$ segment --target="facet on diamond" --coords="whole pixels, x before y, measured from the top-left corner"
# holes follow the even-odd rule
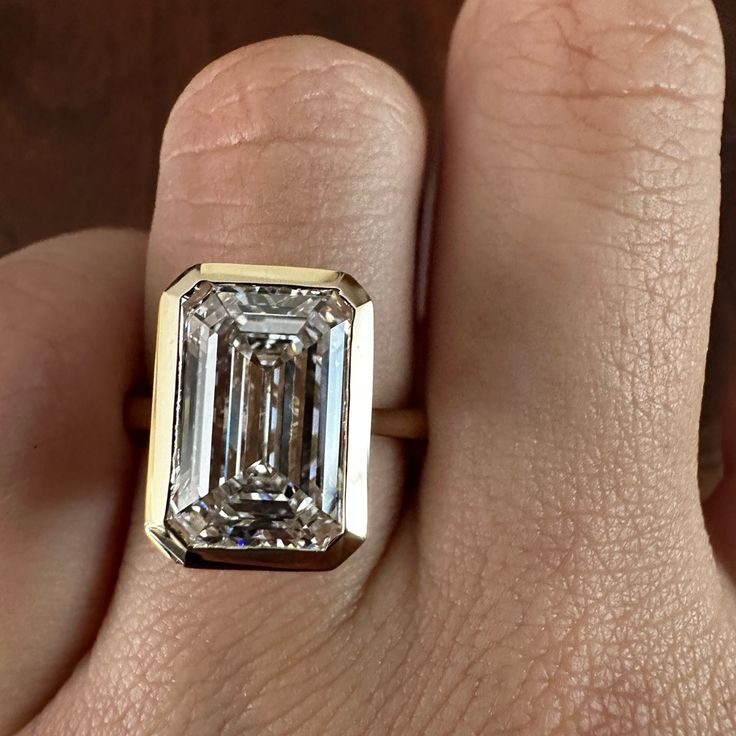
[[[201,282],[181,299],[178,383],[174,444],[166,527],[188,547],[323,550],[342,534],[346,463],[348,377],[353,308],[335,289],[323,288]]]

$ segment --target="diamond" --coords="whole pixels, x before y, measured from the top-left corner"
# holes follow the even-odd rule
[[[347,410],[351,331],[355,311],[336,289],[252,284],[217,283],[204,280],[181,298],[176,417],[166,527],[188,547],[324,550],[344,532],[344,498],[346,474]]]

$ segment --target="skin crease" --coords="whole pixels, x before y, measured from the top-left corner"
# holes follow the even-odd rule
[[[427,355],[412,355],[414,242],[425,152],[423,119],[413,94],[394,72],[363,54],[314,38],[279,39],[235,52],[198,75],[174,109],[167,129],[146,273],[147,339],[117,346],[118,368],[152,346],[153,311],[160,288],[192,261],[224,259],[346,268],[364,283],[377,301],[377,404],[389,406],[408,402],[415,374],[426,375],[430,435],[418,490],[400,511],[406,472],[401,444],[387,440],[373,444],[371,538],[358,553],[334,573],[306,575],[183,570],[160,557],[141,535],[139,492],[113,597],[90,649],[69,677],[89,624],[79,623],[99,587],[96,581],[81,582],[56,615],[76,634],[68,645],[53,631],[33,657],[23,659],[23,634],[3,641],[3,661],[17,664],[0,672],[4,698],[0,735],[154,734],[723,734],[736,731],[736,631],[732,582],[719,572],[704,528],[696,481],[697,432],[718,232],[719,146],[724,71],[720,31],[713,8],[703,0],[471,0],[458,20],[449,61],[443,159],[432,262]],[[87,488],[108,521],[127,495],[123,471]],[[103,543],[70,549],[69,568],[105,573],[114,555]],[[144,278],[141,262],[118,272],[116,303],[124,313]],[[35,378],[14,373],[15,359],[0,362],[2,381],[23,395]],[[0,426],[24,414],[12,394],[1,403]],[[131,468],[129,444],[120,437],[109,463]],[[90,436],[68,427],[69,447],[90,450]],[[51,386],[84,396],[86,380]],[[13,281],[15,265],[0,260],[0,281]],[[118,403],[137,371],[117,378]],[[61,524],[54,532],[60,545],[78,533]],[[84,254],[83,236],[71,236],[67,250]],[[17,625],[17,613],[3,605],[4,626]],[[134,264],[136,245],[116,243],[115,257],[129,250]],[[26,625],[39,628],[47,613],[38,609]],[[59,457],[60,469],[78,473],[76,461]],[[28,568],[28,578],[40,592],[47,583]],[[21,434],[15,462],[32,446]],[[44,359],[53,367],[61,357],[52,349]],[[16,472],[3,455],[0,474]],[[33,494],[31,484],[7,493]],[[49,263],[66,262],[58,248]],[[33,248],[15,258],[35,260]]]

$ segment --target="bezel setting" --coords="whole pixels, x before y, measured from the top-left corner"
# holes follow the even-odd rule
[[[322,269],[208,263],[194,266],[181,275],[162,295],[159,306],[145,513],[145,531],[160,551],[187,567],[307,570],[327,570],[338,566],[362,544],[367,535],[367,482],[372,400],[373,346],[373,306],[364,289],[346,273]],[[342,495],[342,533],[324,550],[285,548],[230,548],[187,544],[166,525],[172,483],[179,385],[179,378],[182,356],[182,300],[201,282],[223,284],[323,289],[335,290],[353,309],[352,317],[345,405],[345,468]]]

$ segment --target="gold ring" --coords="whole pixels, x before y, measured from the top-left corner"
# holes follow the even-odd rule
[[[126,420],[130,429],[150,429],[145,528],[152,541],[169,556],[186,566],[316,570],[335,568],[359,547],[367,536],[368,464],[371,433],[416,440],[426,435],[426,419],[419,409],[372,409],[373,349],[373,305],[365,291],[350,275],[331,270],[231,264],[201,264],[186,271],[162,294],[159,309],[153,396],[131,398],[126,407]]]
[[[408,440],[420,440],[427,437],[427,424],[425,412],[417,408],[404,408],[390,409],[373,407],[371,414],[371,434],[383,437]],[[146,432],[150,430],[152,401],[150,396],[132,395],[126,399],[125,408],[125,425],[131,432]]]

